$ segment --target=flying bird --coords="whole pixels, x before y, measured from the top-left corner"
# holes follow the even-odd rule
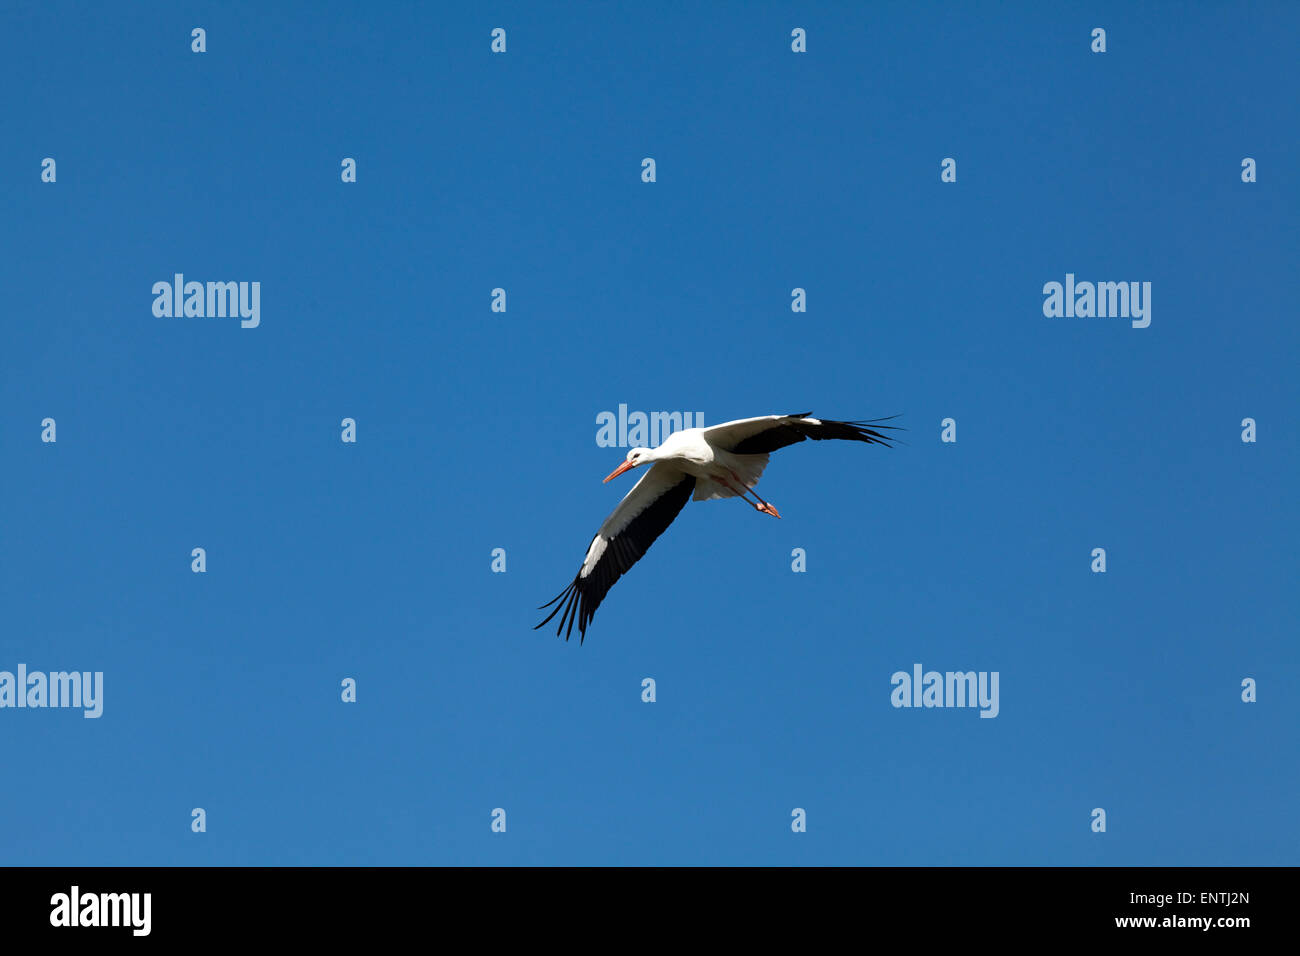
[[[897,426],[880,424],[890,418],[856,422],[820,420],[807,414],[771,415],[733,421],[707,428],[691,428],[671,433],[656,449],[636,448],[629,451],[624,462],[603,480],[607,482],[628,471],[646,464],[652,465],[599,528],[589,547],[579,571],[567,588],[540,609],[556,606],[534,630],[544,626],[562,612],[556,634],[563,633],[567,642],[576,621],[582,643],[593,616],[613,584],[639,560],[693,496],[695,501],[740,497],[760,512],[780,519],[779,511],[754,490],[773,451],[806,440],[852,440],[889,447],[892,439],[881,430],[897,430]]]

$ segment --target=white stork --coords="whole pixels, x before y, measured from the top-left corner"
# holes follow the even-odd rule
[[[644,464],[654,463],[603,523],[590,544],[578,574],[564,591],[540,609],[557,605],[535,630],[563,611],[557,630],[568,640],[576,620],[580,631],[580,644],[585,640],[585,630],[609,590],[643,555],[669,525],[692,496],[697,501],[740,496],[760,512],[779,518],[778,510],[754,491],[772,451],[806,440],[851,440],[890,446],[891,439],[878,429],[897,429],[880,423],[890,419],[850,422],[819,420],[807,414],[772,415],[733,421],[708,428],[691,428],[672,433],[656,449],[634,448],[604,482]]]

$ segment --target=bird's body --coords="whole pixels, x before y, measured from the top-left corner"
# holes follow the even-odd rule
[[[736,494],[720,482],[736,473],[744,480],[747,488],[756,485],[768,460],[767,454],[738,455],[709,442],[705,436],[707,429],[691,428],[672,433],[655,450],[657,463],[670,463],[680,471],[697,479],[695,500],[706,500],[713,497],[730,497]]]
[[[692,428],[671,433],[656,449],[632,448],[623,464],[606,478],[606,482],[637,466],[652,465],[604,522],[590,544],[580,570],[567,589],[542,608],[558,605],[538,627],[542,627],[563,610],[557,633],[565,632],[566,641],[576,621],[583,641],[588,623],[611,586],[640,558],[692,497],[697,501],[741,496],[758,511],[780,518],[778,511],[754,491],[768,462],[770,452],[809,438],[816,440],[837,439],[889,445],[890,439],[877,430],[894,428],[876,421],[852,422],[821,420],[801,414],[743,419],[708,428]]]

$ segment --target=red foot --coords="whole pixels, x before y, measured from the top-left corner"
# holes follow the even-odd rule
[[[761,505],[756,509],[779,519],[781,516],[775,507],[769,503],[765,503]]]

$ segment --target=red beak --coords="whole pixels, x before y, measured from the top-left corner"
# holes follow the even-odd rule
[[[609,475],[603,479],[603,483],[607,483],[625,472],[635,467],[633,463],[629,461],[625,461]]]

